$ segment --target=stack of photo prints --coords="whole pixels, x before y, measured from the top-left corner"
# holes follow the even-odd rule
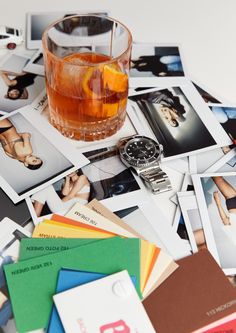
[[[0,64],[0,261],[0,332],[95,333],[128,332],[151,333],[194,333],[236,332],[236,123],[236,107],[208,90],[202,83],[189,79],[179,45],[163,45],[134,42],[132,51],[127,115],[124,126],[113,136],[95,142],[81,142],[64,137],[50,124],[45,85],[43,55],[41,47],[42,32],[48,24],[63,16],[77,13],[28,13],[26,47],[33,50],[31,57],[17,51],[9,51]],[[118,139],[135,134],[145,135],[159,142],[164,147],[161,165],[167,174],[174,171],[182,181],[180,188],[155,195],[150,192],[138,176],[121,162],[117,147]],[[165,210],[165,204],[176,212],[170,216]]]

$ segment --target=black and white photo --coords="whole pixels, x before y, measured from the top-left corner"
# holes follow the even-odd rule
[[[163,89],[152,89],[152,91],[141,93],[128,97],[134,103],[128,108],[128,112],[139,133],[141,132],[149,132],[159,143],[163,145],[163,155],[164,159],[172,159],[177,157],[181,157],[193,154],[198,152],[215,148],[219,145],[223,146],[232,142],[223,129],[216,120],[211,111],[203,101],[195,89],[190,86],[183,86]]]

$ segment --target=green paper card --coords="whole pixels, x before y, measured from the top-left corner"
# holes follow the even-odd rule
[[[67,250],[85,245],[99,241],[103,239],[93,239],[61,238],[26,238],[21,240],[20,246],[19,261],[29,259],[62,251]]]
[[[129,273],[137,278],[137,291],[141,297],[140,288],[140,240],[135,238],[133,239],[114,237],[71,249],[22,261],[14,264],[9,264],[4,267],[12,305],[16,323],[17,331],[21,333],[47,327],[50,316],[52,305],[52,297],[55,293],[58,273],[61,268],[80,270],[110,274],[126,269]]]

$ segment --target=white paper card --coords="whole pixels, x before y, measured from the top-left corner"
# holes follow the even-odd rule
[[[123,333],[134,332],[140,333],[146,332],[151,333],[155,331],[145,311],[128,274],[127,271],[123,271],[98,280],[69,290],[58,294],[53,297],[64,328],[67,333],[75,333],[98,332],[102,333],[117,332]]]

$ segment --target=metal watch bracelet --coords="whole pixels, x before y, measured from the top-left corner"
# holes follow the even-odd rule
[[[155,167],[149,168],[150,169],[144,171],[139,174],[146,184],[152,191],[155,194],[171,190],[172,188],[170,181],[166,173],[158,166],[153,166]]]

